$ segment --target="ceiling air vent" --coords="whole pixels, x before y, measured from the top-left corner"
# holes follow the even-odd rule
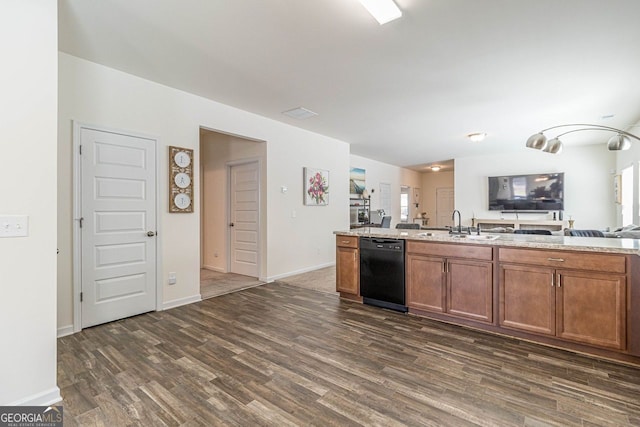
[[[303,120],[301,119],[306,119],[318,115],[318,113],[316,113],[308,109],[302,107],[298,107],[293,109],[282,112],[282,114],[286,115],[293,118]]]

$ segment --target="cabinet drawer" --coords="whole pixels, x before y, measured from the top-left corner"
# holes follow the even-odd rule
[[[358,248],[358,244],[359,240],[357,236],[350,236],[336,235],[336,246],[342,247],[357,248]]]
[[[489,246],[471,245],[423,242],[408,240],[406,243],[406,252],[411,253],[451,258],[462,258],[491,261],[493,258],[493,248]]]
[[[499,250],[499,261],[504,262],[561,268],[606,272],[626,274],[626,260],[624,255],[603,254],[595,253],[540,250],[501,248]]]

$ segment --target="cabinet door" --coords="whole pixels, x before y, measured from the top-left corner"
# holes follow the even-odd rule
[[[358,250],[353,248],[343,247],[338,246],[336,249],[336,291],[357,295],[359,294],[359,267]]]
[[[549,335],[555,335],[555,294],[554,269],[540,267],[500,264],[500,315],[499,324],[503,327]]]
[[[464,260],[447,260],[447,313],[461,317],[486,322],[493,322],[493,309],[492,296],[493,284],[492,263]]]
[[[624,349],[626,345],[626,280],[624,276],[577,271],[566,271],[558,270],[556,302],[557,324],[557,336],[561,338],[598,346],[617,349]]]
[[[430,311],[441,312],[445,312],[445,294],[446,290],[444,276],[445,260],[442,258],[429,257],[420,255],[409,254],[406,258],[406,303],[408,307],[418,309]]]

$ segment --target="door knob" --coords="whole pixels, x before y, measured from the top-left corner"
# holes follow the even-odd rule
[[[152,237],[156,235],[157,234],[153,231],[148,231],[147,234],[148,237]]]
[[[229,225],[230,227],[234,227],[234,223],[232,221]]]

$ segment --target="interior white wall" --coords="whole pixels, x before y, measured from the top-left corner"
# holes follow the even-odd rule
[[[574,218],[576,229],[600,229],[616,226],[616,209],[613,197],[613,173],[615,169],[615,154],[607,150],[604,144],[585,146],[568,146],[559,156],[529,149],[518,153],[460,158],[455,158],[455,201],[456,209],[460,210],[465,224],[470,225],[473,213],[478,218],[498,219],[501,215],[500,211],[488,211],[488,184],[487,177],[492,176],[554,172],[565,172],[565,206],[564,219]],[[552,219],[552,212],[548,214],[519,214],[520,219]],[[515,218],[515,214],[504,214],[504,218]]]
[[[3,64],[0,69],[0,139],[2,146],[2,167],[0,171],[0,215],[28,215],[28,237],[0,238],[0,283],[3,287],[0,302],[0,336],[3,344],[0,353],[0,406],[18,404],[43,405],[60,401],[60,395],[56,381],[56,167],[57,93],[57,3],[46,0],[25,1],[12,0],[3,2],[0,17],[0,50],[3,54]]]
[[[160,226],[163,298],[166,307],[199,299],[200,237],[200,202],[199,189],[195,189],[195,212],[191,214],[169,214],[167,208],[167,146],[172,145],[194,149],[195,163],[200,163],[199,137],[200,127],[265,141],[267,149],[266,170],[266,244],[267,252],[265,274],[267,280],[332,264],[335,260],[335,243],[332,231],[349,227],[348,205],[349,148],[348,144],[159,84],[60,52],[59,59],[59,220],[58,234],[62,243],[59,259],[58,294],[60,301],[57,325],[63,329],[72,323],[72,270],[71,243],[72,227],[71,172],[72,120],[155,136],[159,139],[160,195]],[[330,204],[322,207],[305,207],[302,201],[302,169],[306,166],[330,170]],[[166,279],[169,271],[177,273],[177,284],[169,286]],[[194,170],[194,182],[200,183],[200,170]],[[279,192],[282,185],[290,190],[286,193]]]
[[[227,201],[229,187],[227,169],[228,162],[234,162],[245,159],[254,160],[260,160],[264,166],[266,158],[266,144],[262,142],[252,141],[230,135],[210,131],[202,130],[200,143],[201,151],[202,181],[201,185],[202,203],[202,267],[221,272],[227,272],[228,210]],[[261,174],[261,192],[266,193],[266,167],[262,167]],[[260,211],[266,212],[266,201],[261,197]],[[264,242],[266,235],[266,230],[261,229],[260,243]],[[259,275],[264,276],[266,271],[262,271]]]
[[[371,210],[374,211],[380,208],[380,183],[387,183],[391,185],[391,203],[392,211],[386,213],[392,215],[391,229],[400,221],[400,186],[407,186],[411,188],[410,194],[413,194],[413,188],[421,188],[421,173],[408,169],[388,164],[356,155],[350,155],[350,167],[365,169],[365,181],[366,187],[371,197]],[[412,202],[413,198],[410,198],[409,222],[421,212],[420,207],[416,208]],[[347,222],[348,220],[348,204],[347,207]],[[372,193],[371,189],[376,190]]]
[[[439,188],[454,188],[454,171],[440,171],[436,172],[425,172],[421,173],[422,191],[422,201],[419,213],[426,212],[429,219],[429,226],[435,226],[437,222],[436,212],[437,190]]]

